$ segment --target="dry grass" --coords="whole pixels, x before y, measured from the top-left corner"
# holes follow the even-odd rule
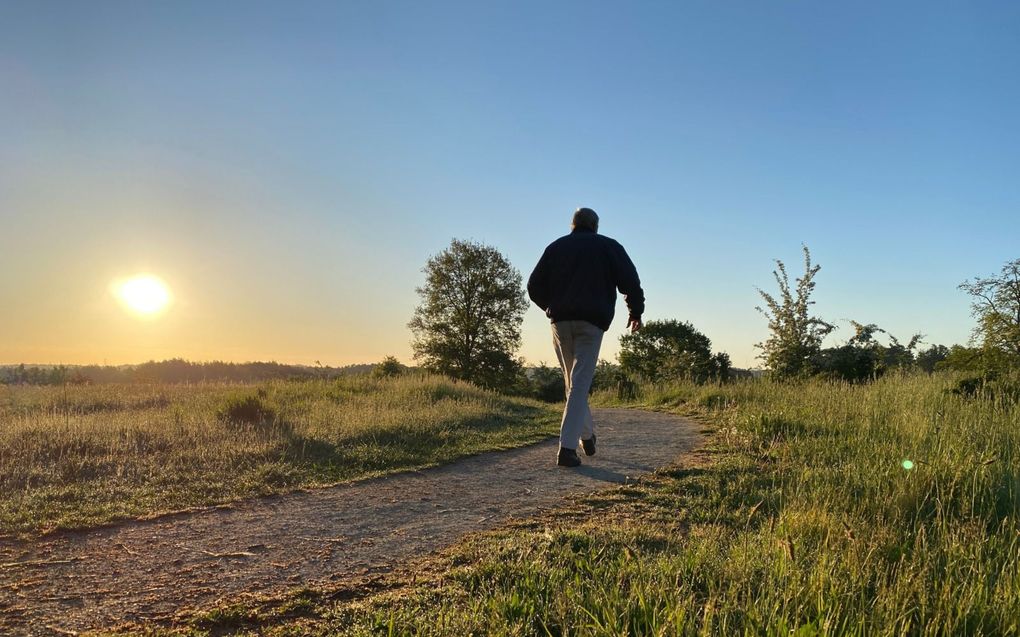
[[[47,529],[89,526],[119,519],[353,479],[392,471],[427,466],[485,450],[526,444],[556,432],[556,409],[531,401],[511,398],[437,377],[407,376],[389,380],[355,377],[332,381],[275,382],[256,386],[214,384],[186,385],[104,385],[80,387],[0,387],[0,533],[32,533]],[[248,400],[266,407],[263,418],[231,418],[230,406]]]

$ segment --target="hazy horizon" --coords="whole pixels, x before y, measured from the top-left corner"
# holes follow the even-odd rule
[[[877,324],[902,340],[923,332],[927,343],[967,343],[973,323],[961,281],[994,273],[1018,252],[1020,187],[1011,172],[1020,162],[1020,131],[1015,116],[1020,90],[1020,4],[999,2],[948,7],[918,2],[845,5],[509,3],[127,2],[68,3],[40,1],[0,5],[0,290],[0,364],[130,364],[172,358],[343,366],[395,357],[411,364],[410,321],[425,260],[459,237],[495,246],[527,277],[546,244],[567,232],[572,210],[582,205],[599,211],[603,232],[628,248],[648,296],[646,319],[688,320],[743,369],[758,366],[754,346],[768,333],[755,286],[774,292],[773,258],[799,276],[803,243],[820,266],[814,313],[840,326],[826,344],[850,338],[848,319]],[[116,282],[144,273],[159,277],[169,289],[170,305],[141,318],[145,289],[126,304],[112,292]],[[555,362],[547,319],[532,306],[525,317],[521,355],[531,364]],[[621,301],[601,358],[615,360],[626,317]]]

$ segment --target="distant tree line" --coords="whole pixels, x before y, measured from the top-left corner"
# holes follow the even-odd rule
[[[371,364],[353,365],[339,367],[290,365],[273,362],[232,363],[219,361],[207,362],[192,362],[181,359],[171,359],[163,361],[151,361],[136,365],[114,366],[87,365],[83,366],[38,366],[34,365],[0,366],[0,383],[41,385],[121,383],[187,383],[210,382],[253,382],[280,379],[334,378],[355,373],[366,373],[372,371],[375,366]]]

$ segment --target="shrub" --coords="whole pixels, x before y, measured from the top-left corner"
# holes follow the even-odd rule
[[[592,391],[614,390],[619,400],[633,400],[637,393],[637,384],[623,369],[621,365],[614,364],[601,359],[597,364],[593,380]]]
[[[997,400],[1008,405],[1015,405],[1020,402],[1020,379],[1015,374],[1001,375],[995,372],[980,376],[968,376],[958,381],[950,391],[950,393],[966,398],[977,398],[989,400]]]
[[[782,378],[811,375],[817,371],[816,364],[823,339],[836,327],[810,314],[811,296],[815,287],[814,278],[821,267],[812,263],[809,250],[803,245],[805,274],[795,280],[797,286],[791,287],[785,264],[777,259],[773,275],[779,287],[779,298],[760,289],[757,289],[767,307],[758,306],[757,310],[767,318],[770,334],[765,341],[756,345],[761,351],[760,357],[773,375]]]
[[[849,382],[863,382],[873,380],[880,377],[890,370],[914,368],[915,362],[914,352],[923,336],[917,333],[905,344],[874,324],[866,324],[850,321],[856,332],[844,345],[821,350],[815,360],[814,367],[820,376],[832,380],[843,380]],[[882,345],[874,336],[879,333],[886,334],[890,341],[889,345]]]
[[[254,394],[235,394],[228,397],[216,413],[216,418],[222,422],[255,426],[261,426],[274,419],[276,415],[275,409],[266,402],[266,391],[260,389]]]
[[[563,372],[559,367],[551,367],[542,362],[540,365],[527,371],[529,395],[543,401],[553,403],[563,401],[565,397],[565,388]]]
[[[931,374],[936,368],[936,366],[947,358],[950,352],[949,348],[943,345],[932,345],[931,347],[918,353],[915,359],[917,366],[927,373]]]
[[[691,323],[674,320],[648,321],[640,331],[622,335],[619,358],[622,371],[628,376],[636,377],[655,383],[679,380],[690,380],[701,383],[711,379],[726,379],[730,366],[729,357],[725,354],[711,354],[711,340],[695,328]]]
[[[398,376],[404,373],[405,367],[393,356],[388,356],[373,368],[372,375],[375,378],[388,378]]]

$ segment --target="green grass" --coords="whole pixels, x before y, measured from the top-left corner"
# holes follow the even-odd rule
[[[445,379],[412,375],[389,380],[355,377],[332,381],[275,382],[256,386],[213,384],[187,385],[104,385],[77,387],[0,387],[0,533],[32,534],[45,529],[83,527],[125,518],[336,482],[441,463],[476,452],[519,445],[544,438],[558,430],[558,409],[533,401],[511,398]]]
[[[437,575],[352,602],[329,602],[328,594],[309,606],[300,620],[254,609],[236,628],[268,634],[381,635],[770,635],[1020,635],[1020,405],[959,397],[948,393],[952,377],[907,376],[856,386],[812,382],[784,385],[754,380],[723,387],[681,386],[641,390],[638,404],[696,415],[717,427],[707,451],[699,458],[528,524],[471,538],[432,562]]]

